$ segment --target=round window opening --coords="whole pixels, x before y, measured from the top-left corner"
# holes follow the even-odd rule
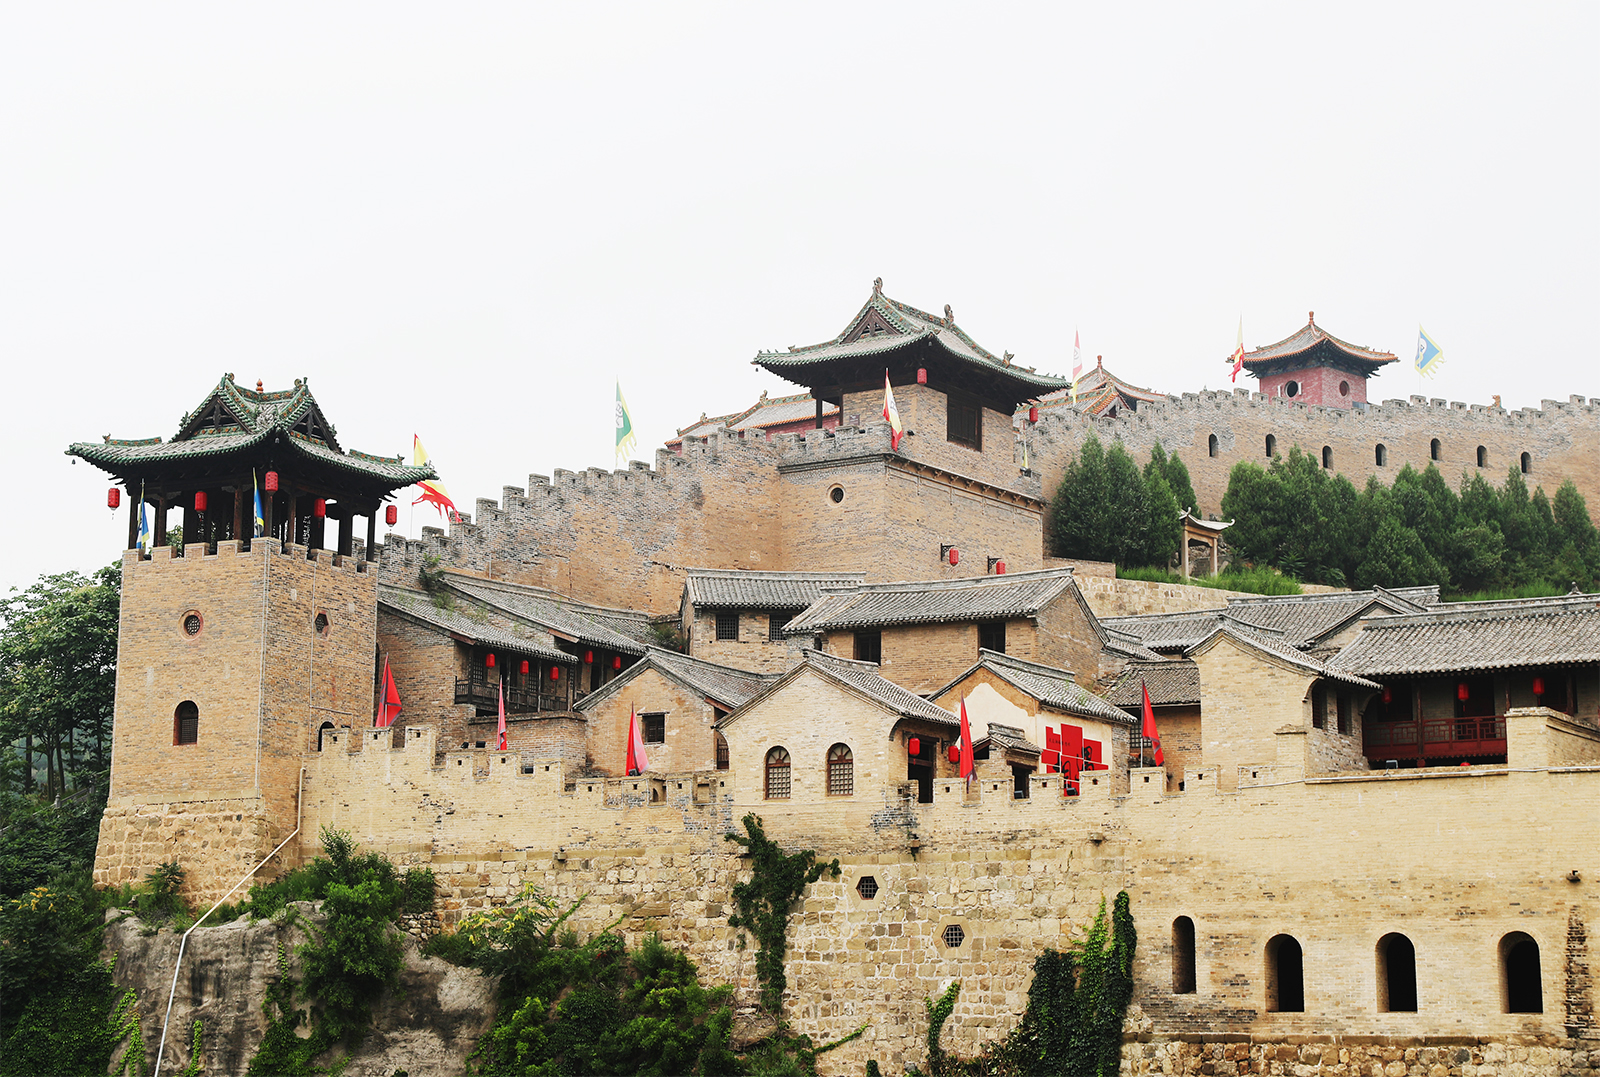
[[[182,622],[184,632],[190,637],[197,636],[201,631],[203,624],[201,616],[196,612],[190,612],[185,615]]]
[[[1285,390],[1286,397],[1294,397],[1300,394],[1300,386],[1297,381],[1291,380],[1286,383]]]
[[[829,498],[834,503],[841,503],[844,499],[845,494],[841,486],[833,486],[829,492]]]
[[[314,627],[319,635],[326,635],[329,627],[329,620],[326,612],[319,612],[314,619]]]
[[[946,948],[958,948],[963,944],[966,934],[960,925],[952,924],[943,929],[942,938]]]
[[[879,890],[879,885],[874,876],[866,876],[859,879],[856,889],[860,897],[864,900],[871,900],[875,898]]]
[[[1339,392],[1341,396],[1349,396],[1350,390],[1348,381],[1341,381],[1339,384]]]

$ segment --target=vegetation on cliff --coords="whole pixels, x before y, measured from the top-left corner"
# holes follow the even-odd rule
[[[756,974],[762,985],[762,1006],[775,1016],[780,1014],[787,981],[785,970],[788,917],[806,887],[826,873],[837,877],[840,871],[838,859],[820,863],[811,849],[788,855],[764,834],[761,818],[750,812],[741,819],[746,835],[727,834],[725,839],[744,847],[751,864],[751,878],[733,885],[732,896],[738,912],[728,917],[730,926],[752,932],[760,947],[756,959]]]

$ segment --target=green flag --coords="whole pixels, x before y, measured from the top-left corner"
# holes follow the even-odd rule
[[[616,391],[615,420],[616,430],[615,453],[619,459],[634,451],[636,444],[636,437],[628,410],[618,380]]]

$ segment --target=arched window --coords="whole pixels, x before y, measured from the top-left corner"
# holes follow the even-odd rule
[[[1218,440],[1215,434],[1211,434],[1208,438],[1208,456],[1214,458],[1218,455]]]
[[[1534,939],[1522,932],[1512,932],[1503,937],[1499,945],[1503,1008],[1506,1013],[1543,1013],[1539,948]]]
[[[1172,924],[1172,991],[1177,994],[1192,993],[1196,992],[1195,979],[1195,928],[1192,918],[1180,915]]]
[[[198,707],[193,701],[187,700],[180,703],[175,710],[174,721],[174,745],[196,744],[198,737]]]
[[[791,790],[791,763],[790,756],[786,749],[781,747],[773,747],[767,754],[765,764],[765,779],[764,794],[767,799],[789,799]]]
[[[1481,468],[1488,466],[1488,453],[1485,446],[1479,445],[1477,449],[1476,457],[1477,461],[1477,466]]]
[[[331,721],[325,721],[319,727],[317,733],[317,752],[323,751],[324,745],[324,735],[333,731],[335,727]]]
[[[722,771],[728,770],[730,758],[728,743],[721,732],[714,732],[715,756],[716,769]]]
[[[1430,460],[1438,462],[1441,458],[1441,443],[1438,438],[1430,440]]]
[[[1379,940],[1376,951],[1377,967],[1378,1011],[1383,1012],[1415,1012],[1418,1008],[1415,949],[1413,943],[1403,934],[1391,933],[1385,935]]]
[[[1276,440],[1275,435],[1269,434],[1265,438],[1265,454],[1270,459],[1276,454]]]
[[[853,758],[851,750],[846,744],[838,743],[830,748],[827,755],[827,794],[831,796],[846,796],[853,795]]]
[[[1325,469],[1332,469],[1333,454],[1330,446],[1324,446],[1322,450],[1322,467]]]
[[[1380,467],[1387,466],[1388,462],[1387,455],[1387,449],[1384,444],[1380,443],[1375,446],[1375,464]]]
[[[1524,451],[1520,456],[1520,469],[1523,474],[1528,474],[1531,469],[1531,455]]]
[[[1273,1012],[1303,1012],[1305,1008],[1303,984],[1303,956],[1300,944],[1291,936],[1281,933],[1268,941],[1266,951],[1266,1010]]]

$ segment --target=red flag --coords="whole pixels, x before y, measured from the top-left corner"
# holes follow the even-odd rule
[[[883,410],[883,417],[891,425],[891,451],[897,451],[899,442],[903,435],[903,427],[894,400],[887,369],[885,375],[885,402]]]
[[[1143,696],[1143,714],[1142,737],[1148,740],[1154,747],[1153,760],[1155,765],[1160,766],[1164,764],[1164,758],[1154,717],[1152,704],[1148,692],[1147,686],[1141,680],[1141,685]]]
[[[507,736],[506,715],[503,688],[503,676],[498,687],[498,733],[497,750],[503,751],[507,750]]]
[[[960,712],[960,739],[961,743],[960,758],[960,776],[969,783],[974,773],[974,761],[973,744],[963,695],[961,699]]]
[[[642,731],[635,709],[630,711],[630,723],[628,737],[626,767],[629,776],[643,773],[649,765],[642,736]]]
[[[381,681],[379,709],[373,725],[378,728],[386,728],[391,726],[394,719],[402,710],[401,702],[387,658],[385,657]]]
[[[1232,366],[1230,381],[1236,382],[1238,374],[1243,368],[1245,351],[1243,346],[1242,327],[1242,317],[1241,317],[1236,348],[1230,357]]]

